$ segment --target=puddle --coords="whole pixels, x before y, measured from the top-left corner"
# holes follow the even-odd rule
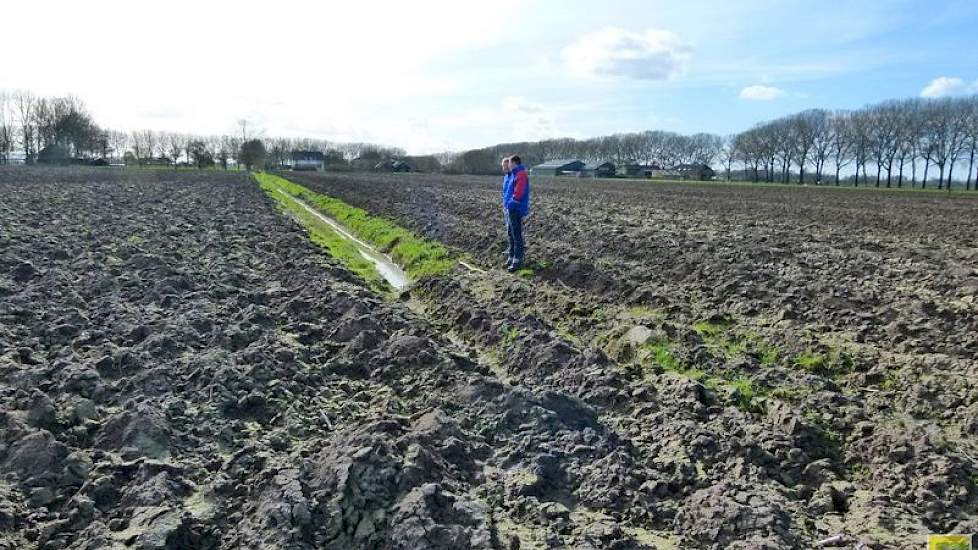
[[[316,210],[303,201],[287,193],[280,188],[276,190],[300,206],[332,229],[339,235],[356,246],[361,256],[374,264],[376,270],[395,290],[402,290],[408,286],[410,280],[405,272],[388,256],[378,251],[352,234],[341,224]]]

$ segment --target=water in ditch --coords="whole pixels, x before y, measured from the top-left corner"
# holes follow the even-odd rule
[[[356,246],[361,256],[372,263],[379,274],[396,290],[402,290],[407,287],[410,282],[408,275],[392,259],[356,237],[341,224],[316,210],[303,201],[279,189],[278,191],[334,230],[336,233]]]

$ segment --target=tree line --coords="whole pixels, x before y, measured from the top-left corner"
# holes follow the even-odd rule
[[[874,185],[950,188],[951,180],[963,170],[966,189],[976,188],[975,157],[978,150],[978,95],[956,98],[892,100],[854,110],[813,109],[758,124],[738,134],[723,136],[707,133],[689,135],[659,130],[616,134],[585,139],[559,138],[497,145],[464,151],[409,157],[400,148],[364,143],[342,143],[319,139],[271,137],[248,131],[247,122],[239,121],[240,131],[213,136],[146,130],[126,132],[99,128],[81,100],[73,96],[45,98],[26,92],[0,92],[0,163],[7,162],[12,151],[22,151],[30,163],[49,145],[58,145],[73,158],[118,158],[129,164],[160,164],[226,168],[230,165],[285,167],[293,150],[322,152],[329,166],[369,170],[395,159],[406,160],[417,170],[467,174],[496,174],[500,157],[518,152],[528,165],[561,158],[574,158],[589,161],[608,160],[620,167],[630,164],[667,169],[683,164],[702,164],[719,169],[722,179],[792,183]]]
[[[909,178],[910,186],[926,188],[936,174],[936,188],[949,188],[957,166],[967,166],[964,180],[967,190],[975,183],[975,157],[978,150],[978,95],[959,98],[913,99],[888,101],[852,111],[809,110],[758,125],[726,141],[719,159],[729,175],[736,162],[741,164],[744,175],[753,181],[830,183],[839,184],[844,170],[854,185],[892,186],[903,187]]]
[[[451,173],[493,174],[499,171],[499,158],[518,152],[526,164],[532,165],[555,159],[573,158],[588,161],[608,160],[620,167],[630,163],[642,164],[650,167],[669,168],[682,164],[702,164],[711,165],[717,160],[725,140],[717,135],[706,133],[688,135],[658,130],[636,133],[623,133],[586,139],[560,138],[530,142],[508,143],[451,154],[444,155],[444,170]]]
[[[48,98],[35,96],[28,92],[10,92],[0,91],[0,163],[6,163],[12,151],[19,146],[30,157],[50,145],[58,145],[72,155],[81,156],[93,154],[106,147],[105,136],[94,121],[81,100],[74,96]]]
[[[42,97],[27,91],[0,91],[0,164],[9,163],[14,152],[23,153],[25,163],[36,163],[44,150],[57,145],[65,160],[115,159],[132,165],[190,166],[200,168],[219,166],[226,169],[233,164],[263,167],[286,166],[293,151],[317,151],[322,153],[331,166],[343,165],[370,168],[385,159],[405,157],[403,149],[367,143],[335,142],[321,139],[266,137],[248,128],[247,121],[239,121],[239,131],[218,135],[208,135],[150,130],[123,131],[101,128],[95,121],[82,100],[74,96],[56,97]]]
[[[955,98],[893,100],[851,111],[808,110],[759,124],[741,133],[725,136],[704,133],[689,135],[657,130],[617,134],[581,140],[566,138],[503,144],[448,155],[444,167],[448,172],[489,174],[498,172],[498,159],[517,150],[529,164],[562,158],[574,158],[587,161],[610,160],[619,167],[633,162],[655,168],[669,168],[681,164],[703,164],[719,169],[722,179],[788,183],[839,184],[847,181],[853,184],[893,187],[935,185],[939,189],[949,186],[957,167],[964,169],[966,189],[975,185],[975,158],[978,151],[978,96]]]

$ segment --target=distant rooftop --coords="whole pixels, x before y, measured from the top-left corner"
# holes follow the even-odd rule
[[[570,159],[558,159],[545,162],[534,167],[538,168],[559,168],[572,163],[583,162],[578,159],[568,158]]]

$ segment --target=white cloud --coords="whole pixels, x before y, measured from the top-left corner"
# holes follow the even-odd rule
[[[502,108],[505,112],[511,113],[532,114],[540,113],[544,111],[544,106],[537,103],[531,102],[522,97],[508,96],[503,99]]]
[[[931,81],[920,93],[921,97],[930,98],[938,98],[970,93],[978,93],[978,79],[969,85],[965,83],[963,79],[956,77],[941,76]]]
[[[742,89],[739,95],[741,99],[756,101],[770,101],[782,96],[785,95],[785,91],[776,87],[764,85],[751,85]]]
[[[425,119],[425,130],[438,135],[470,135],[466,141],[449,140],[448,146],[440,149],[429,148],[429,150],[462,149],[480,147],[499,142],[518,142],[560,137],[585,137],[573,127],[575,119],[582,112],[590,112],[590,106],[573,103],[541,103],[517,96],[504,96],[496,103],[449,112]]]
[[[125,130],[146,128],[201,133],[233,132],[237,120],[245,117],[264,129],[266,135],[299,134],[337,140],[366,138],[412,148],[416,144],[396,140],[415,137],[405,114],[432,98],[451,98],[463,95],[470,83],[436,65],[442,58],[475,49],[490,48],[506,39],[495,27],[472,25],[480,9],[450,0],[420,0],[402,3],[368,0],[353,2],[308,2],[304,0],[279,0],[271,12],[258,10],[253,1],[217,0],[173,0],[164,8],[156,2],[131,3],[124,0],[99,0],[99,7],[67,0],[36,0],[30,3],[3,4],[4,21],[29,20],[38,13],[46,13],[45,30],[56,39],[37,42],[31,25],[3,25],[5,43],[34,43],[30,56],[7,56],[0,77],[1,89],[29,89],[41,95],[76,94],[85,100],[100,125]],[[63,52],[79,44],[102,55],[95,64],[77,63]],[[505,0],[493,7],[503,13],[513,12],[523,0]],[[277,19],[275,24],[265,24],[263,14]],[[438,32],[417,32],[424,27]]]
[[[675,78],[683,73],[690,55],[691,48],[674,33],[666,30],[650,29],[643,33],[633,32],[618,28],[608,27],[582,36],[576,41],[563,49],[562,58],[569,71],[579,76],[618,77],[646,80],[666,80]]]

